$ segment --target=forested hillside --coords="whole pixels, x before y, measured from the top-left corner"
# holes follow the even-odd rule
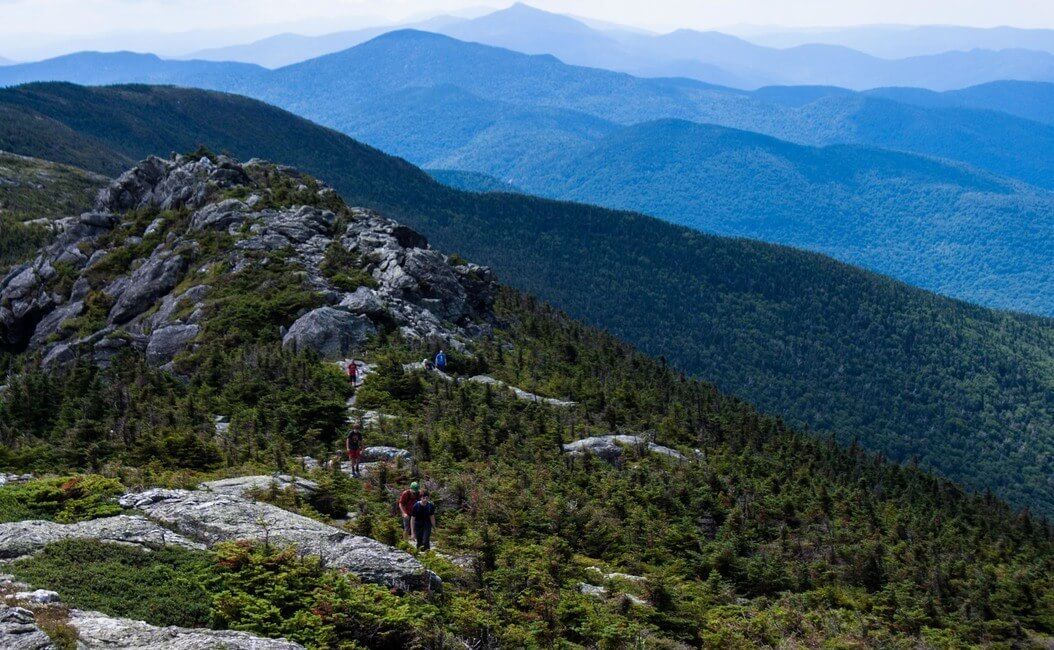
[[[87,290],[87,313],[59,323],[57,335],[22,353],[2,352],[7,387],[0,397],[0,469],[36,475],[0,487],[0,551],[16,580],[58,593],[0,630],[0,639],[48,633],[58,644],[194,640],[211,648],[223,637],[253,648],[448,647],[754,647],[758,646],[1003,647],[1043,642],[1054,632],[1054,534],[1049,523],[933,476],[801,432],[515,290],[497,287],[487,270],[430,248],[423,237],[378,215],[349,208],[318,182],[294,170],[260,162],[244,164],[200,150],[192,155],[146,161],[112,185],[67,237],[96,257],[68,263],[67,282],[39,287],[56,296]],[[405,541],[391,504],[412,479],[438,503],[432,551]],[[361,477],[331,460],[340,448],[348,417],[364,419],[367,450],[389,455],[365,463]],[[311,315],[335,312],[375,329],[367,336],[338,341],[316,333],[344,331]],[[192,327],[195,334],[159,357],[153,342],[173,327]],[[441,340],[451,353],[444,373],[419,364]],[[335,362],[350,354],[360,361],[364,379],[354,385]],[[41,251],[39,269],[65,252],[61,245]],[[186,262],[158,275],[140,271],[179,258]],[[53,355],[63,344],[80,350],[76,356]],[[112,310],[99,310],[109,292],[117,296]],[[595,437],[615,432],[623,443]],[[4,588],[5,599],[28,602]]]
[[[89,208],[96,192],[108,180],[103,176],[68,166],[0,151],[0,273],[5,273],[8,267],[39,247],[50,238],[50,221],[54,218],[80,214]]]
[[[1054,324],[1048,319],[996,312],[942,298],[819,256],[761,243],[708,236],[640,215],[514,195],[462,193],[439,185],[415,167],[284,112],[247,99],[197,91],[141,87],[86,89],[68,85],[39,85],[0,92],[0,105],[61,121],[82,137],[106,142],[110,156],[140,157],[151,151],[190,150],[200,143],[244,157],[259,156],[293,164],[329,180],[349,202],[379,209],[427,234],[437,246],[492,266],[505,281],[669,360],[673,365],[822,435],[831,434],[900,462],[916,461],[979,491],[986,489],[1045,515],[1054,512],[1054,413]],[[48,147],[46,129],[27,139]]]
[[[715,234],[748,237],[817,251],[939,293],[990,306],[1054,316],[1054,194],[963,166],[912,155],[854,146],[804,147],[752,133],[683,121],[663,120],[565,139],[559,148],[540,143],[531,149],[511,133],[488,133],[437,161],[440,166],[478,170],[508,180],[532,194],[642,212]]]

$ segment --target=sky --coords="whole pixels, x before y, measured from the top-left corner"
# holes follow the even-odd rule
[[[46,43],[53,48],[56,40],[124,33],[145,35],[154,32],[206,31],[212,35],[188,35],[187,51],[199,46],[195,39],[224,38],[232,43],[285,31],[312,34],[421,19],[436,14],[465,11],[476,15],[509,5],[511,0],[0,0],[0,56],[20,50],[27,51]],[[791,26],[827,26],[873,24],[948,24],[980,26],[1054,27],[1054,0],[647,0],[529,0],[533,7],[661,31],[683,28],[710,29],[738,25]]]

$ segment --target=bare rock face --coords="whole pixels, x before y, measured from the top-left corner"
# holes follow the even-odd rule
[[[49,544],[68,539],[89,539],[109,543],[116,543],[136,546],[147,549],[155,549],[172,546],[190,549],[204,549],[203,545],[166,529],[140,516],[121,515],[71,524],[63,524],[49,521],[33,520],[0,524],[0,559],[12,559],[33,554],[41,550]]]
[[[281,639],[268,639],[243,632],[154,626],[141,621],[110,617],[96,612],[71,610],[69,623],[78,632],[81,647],[88,649],[118,648],[126,650],[303,650],[303,646]]]
[[[686,459],[681,453],[673,449],[652,443],[638,436],[630,435],[607,435],[587,438],[568,443],[563,445],[564,451],[574,456],[591,454],[608,462],[614,463],[620,460],[626,447],[637,448],[680,460]]]
[[[283,339],[283,347],[296,351],[303,350],[314,350],[323,358],[329,360],[341,359],[363,346],[371,335],[376,334],[377,329],[367,317],[330,307],[320,307],[302,316],[293,323]]]
[[[53,650],[54,646],[49,638],[36,624],[33,612],[24,608],[8,606],[0,603],[0,647],[9,650]]]
[[[156,366],[160,366],[172,360],[174,356],[188,347],[198,335],[200,328],[197,324],[188,324],[174,323],[154,330],[146,347],[146,358],[148,363]]]
[[[362,449],[361,458],[361,462],[388,462],[398,460],[408,461],[412,459],[412,455],[410,451],[398,448],[386,446],[369,446]]]
[[[256,502],[236,495],[195,491],[154,489],[143,492],[127,494],[120,499],[121,506],[142,511],[150,518],[174,529],[185,536],[210,546],[222,541],[249,540],[294,545],[302,552],[321,556],[328,566],[346,569],[367,581],[409,590],[439,586],[439,578],[428,571],[410,554],[365,537],[353,536],[338,528],[282,509],[267,503]]]
[[[144,311],[158,299],[170,292],[180,280],[187,266],[187,260],[180,255],[172,255],[163,257],[151,258],[132,274],[126,287],[121,293],[109,316],[110,323],[122,324]]]
[[[204,204],[208,198],[210,187],[228,188],[249,184],[250,180],[242,168],[230,158],[219,156],[216,163],[205,157],[195,160],[180,159],[166,160],[152,156],[123,174],[108,187],[101,191],[96,201],[96,210],[105,213],[119,213],[134,209],[153,205],[165,210],[183,207],[196,208]]]

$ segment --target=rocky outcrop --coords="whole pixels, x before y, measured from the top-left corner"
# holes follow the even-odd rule
[[[491,326],[496,280],[487,268],[453,261],[430,247],[422,235],[367,210],[338,207],[332,190],[292,170],[257,161],[243,166],[223,155],[214,159],[176,156],[170,159],[148,158],[101,191],[93,211],[62,221],[61,233],[31,262],[18,266],[0,280],[0,347],[39,352],[47,367],[58,368],[83,355],[103,365],[124,349],[145,353],[150,364],[167,368],[175,356],[193,346],[210,316],[210,284],[192,282],[196,273],[213,285],[226,280],[209,272],[238,273],[280,258],[317,298],[319,307],[297,317],[282,341],[288,349],[310,349],[329,359],[338,359],[361,347],[378,329],[394,327],[411,340],[435,342],[459,351]],[[139,209],[171,210],[180,208],[192,211],[188,219],[164,213],[144,225],[142,218],[128,218],[127,211]],[[228,245],[216,249],[202,231],[222,232]],[[286,189],[292,179],[298,186],[297,198],[307,204],[290,204]],[[100,322],[100,309],[107,310],[105,324]],[[178,287],[194,285],[177,295]],[[84,327],[98,323],[92,332]]]
[[[306,313],[294,322],[283,339],[283,347],[293,350],[313,350],[323,358],[332,360],[346,357],[351,351],[361,348],[371,336],[377,334],[377,329],[369,319],[364,316],[329,307],[322,307]]]
[[[268,639],[243,632],[154,626],[141,621],[111,617],[97,612],[72,610],[68,622],[78,632],[81,647],[88,649],[117,648],[132,650],[301,650],[304,646],[281,639]]]
[[[87,539],[135,546],[147,549],[155,549],[171,546],[193,549],[204,549],[203,545],[171,531],[141,516],[120,515],[71,524],[63,524],[50,521],[34,520],[5,523],[0,523],[0,559],[11,559],[33,554],[41,550],[49,544],[68,539]]]
[[[51,650],[55,647],[48,636],[37,625],[32,611],[19,607],[13,607],[0,603],[0,648],[7,650]]]
[[[165,210],[185,207],[193,209],[205,205],[214,189],[227,189],[252,183],[243,168],[230,158],[219,156],[215,162],[206,157],[191,159],[182,157],[166,160],[152,156],[123,174],[108,187],[101,191],[96,203],[96,210],[111,214],[116,214],[142,207],[155,206]]]
[[[143,312],[157,300],[171,291],[182,277],[187,265],[187,260],[179,254],[151,257],[131,275],[119,296],[109,315],[109,323],[114,324],[122,324]]]
[[[369,446],[362,449],[361,458],[362,462],[392,462],[397,460],[408,461],[412,460],[412,455],[410,451],[403,449],[387,446]]]
[[[205,482],[199,485],[199,489],[220,494],[243,496],[255,492],[260,492],[272,489],[285,490],[290,488],[295,489],[301,496],[309,496],[318,491],[318,484],[310,480],[285,474],[276,474],[272,475],[258,475],[238,477]]]
[[[119,500],[122,506],[144,512],[148,517],[169,527],[190,538],[210,546],[222,541],[249,540],[294,545],[304,553],[319,555],[330,566],[347,570],[367,581],[389,585],[402,589],[419,589],[439,586],[438,578],[426,570],[412,555],[368,538],[351,535],[340,529],[268,504],[252,501],[240,496],[199,491],[155,489],[126,495]]]
[[[614,463],[620,460],[626,447],[635,448],[681,460],[685,460],[684,455],[673,449],[650,442],[639,436],[631,435],[607,435],[587,438],[568,443],[563,445],[563,450],[573,456],[580,456],[586,454],[591,454],[608,462]]]

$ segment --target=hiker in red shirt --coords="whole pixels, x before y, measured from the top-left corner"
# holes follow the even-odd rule
[[[347,365],[346,371],[349,381],[353,386],[357,384],[358,372],[357,365],[353,359]]]
[[[361,425],[358,423],[353,423],[346,439],[346,451],[352,467],[352,475],[356,477],[360,476],[360,470],[359,466],[360,462],[362,444],[363,436],[362,438]]]
[[[398,507],[403,520],[404,536],[409,539],[412,535],[411,524],[412,510],[419,498],[419,485],[416,481],[411,483],[409,489],[403,491],[400,496],[398,502]]]

